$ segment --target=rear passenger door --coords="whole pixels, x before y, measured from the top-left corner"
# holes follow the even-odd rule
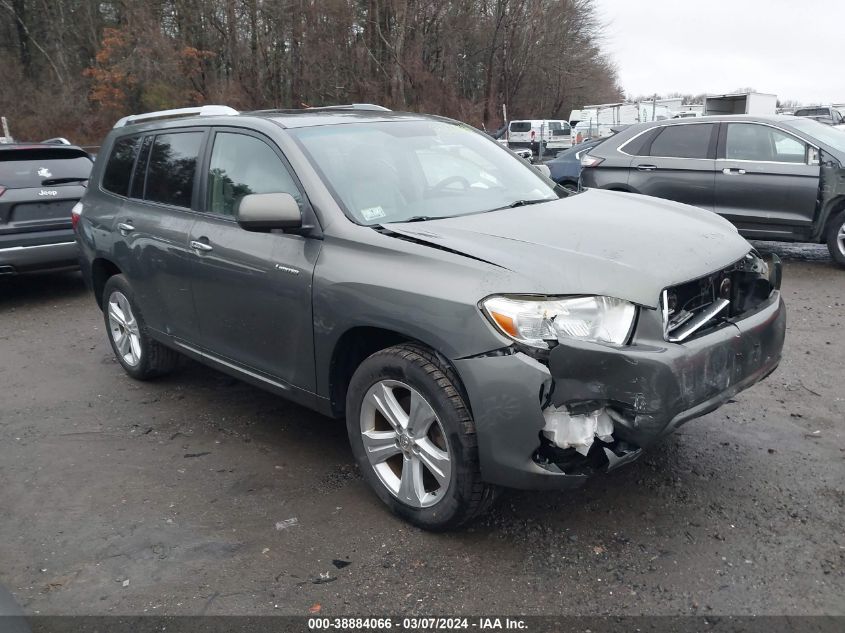
[[[804,141],[780,129],[764,124],[748,122],[724,123],[720,137],[716,179],[716,211],[735,224],[745,236],[761,238],[772,237],[787,237],[812,223],[818,195],[820,166],[810,164],[808,146]]]
[[[636,192],[697,206],[712,211],[714,207],[715,156],[717,133],[717,125],[713,123],[681,123],[664,126],[650,136],[649,141],[638,146],[638,151],[631,162],[628,185]]]
[[[204,350],[219,362],[245,369],[283,389],[293,386],[313,392],[315,387],[311,293],[312,276],[322,240],[278,231],[265,233],[246,231],[237,224],[234,213],[240,198],[251,193],[291,193],[304,209],[307,201],[280,150],[272,141],[256,133],[237,128],[220,128],[215,130],[204,165],[203,209],[192,229],[190,239],[193,262],[193,293]]]
[[[193,255],[188,246],[189,232],[195,218],[192,209],[195,191],[198,187],[197,164],[207,131],[195,128],[166,130],[142,136],[126,137],[116,140],[113,152],[135,156],[129,192],[124,198],[114,222],[113,233],[115,237],[114,252],[117,264],[128,278],[147,327],[170,337],[190,342],[196,340],[198,330],[190,284],[190,275]],[[104,188],[108,190],[109,172],[108,166],[104,175]]]

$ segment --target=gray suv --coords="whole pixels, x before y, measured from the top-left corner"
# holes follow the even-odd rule
[[[653,122],[634,125],[602,143],[581,157],[581,186],[632,192],[683,202],[719,214],[737,226],[741,235],[750,239],[826,243],[834,260],[845,267],[845,132],[810,119],[790,116],[758,116],[740,115]]]
[[[568,196],[537,170],[470,126],[447,119],[365,107],[240,113],[209,106],[197,111],[135,116],[124,120],[106,137],[76,224],[83,272],[104,315],[109,341],[126,373],[141,380],[166,374],[185,355],[335,418],[345,418],[352,450],[365,480],[393,511],[422,528],[443,529],[463,524],[489,506],[500,488],[546,489],[579,486],[589,475],[620,466],[685,422],[710,411],[774,371],[780,359],[786,325],[778,262],[765,263],[727,221],[689,206],[601,191]]]

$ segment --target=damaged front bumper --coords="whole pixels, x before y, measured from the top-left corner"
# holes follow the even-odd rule
[[[666,342],[659,310],[641,310],[634,340],[623,348],[573,340],[557,345],[543,363],[521,352],[470,358],[454,361],[466,389],[475,421],[482,477],[488,482],[509,487],[527,489],[567,488],[582,484],[591,473],[612,468],[638,457],[640,451],[686,422],[714,410],[742,390],[763,379],[779,365],[784,338],[786,315],[780,292],[774,289],[768,299],[740,320],[727,321],[717,330],[681,343]],[[566,436],[566,429],[556,436],[553,422],[559,413],[577,420],[580,432],[594,423],[595,437],[590,441]]]

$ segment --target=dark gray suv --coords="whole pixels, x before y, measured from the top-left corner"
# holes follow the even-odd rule
[[[729,223],[715,215],[674,203],[598,190],[570,196],[530,165],[471,127],[448,119],[364,107],[243,113],[207,106],[188,117],[138,116],[121,121],[105,140],[76,226],[85,275],[103,312],[110,343],[122,367],[133,377],[146,380],[172,370],[180,353],[331,416],[345,418],[352,450],[365,479],[393,512],[426,529],[459,526],[489,506],[499,488],[565,488],[638,457],[641,450],[690,419],[705,414],[775,370],[780,358],[786,324],[778,262],[764,263]]]
[[[845,132],[810,119],[790,116],[721,116],[653,122],[634,125],[604,142],[582,157],[581,186],[640,193],[690,204],[717,213],[732,222],[744,237],[751,239],[826,243],[834,260],[845,267]]]

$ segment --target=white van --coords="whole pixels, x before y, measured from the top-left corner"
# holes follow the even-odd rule
[[[507,146],[511,149],[518,149],[525,148],[532,149],[539,148],[539,144],[542,140],[545,154],[569,147],[571,130],[569,123],[564,120],[515,120],[510,122],[507,132]]]

